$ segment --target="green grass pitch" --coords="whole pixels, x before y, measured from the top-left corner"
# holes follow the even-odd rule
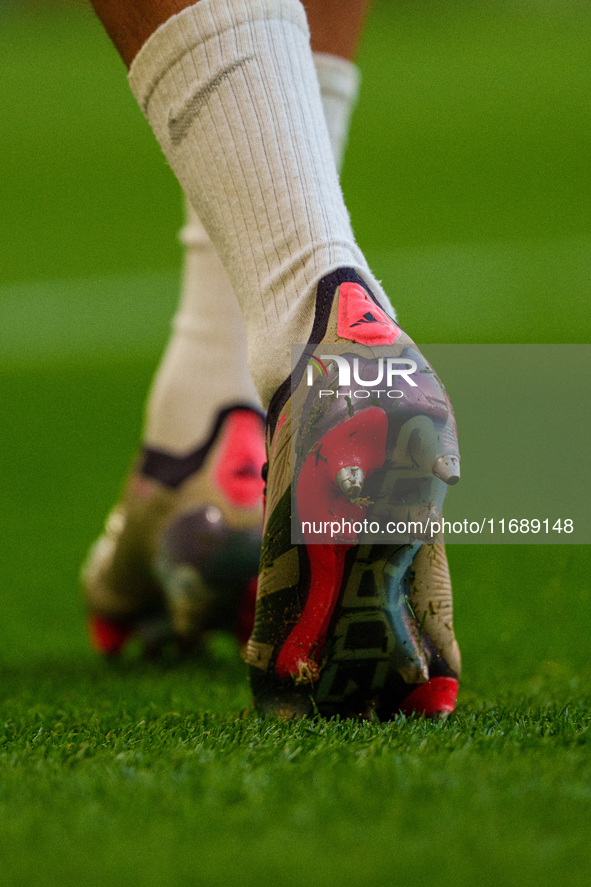
[[[4,3],[0,10],[0,69],[2,80],[0,143],[0,373],[2,441],[0,492],[0,884],[7,887],[94,885],[153,887],[235,884],[322,885],[580,885],[589,884],[591,792],[589,657],[591,618],[588,546],[450,547],[458,635],[465,660],[457,714],[444,725],[407,720],[385,725],[319,721],[286,725],[252,715],[243,666],[230,640],[218,638],[200,663],[106,666],[87,650],[77,586],[78,565],[116,494],[138,438],[143,398],[164,341],[178,290],[180,248],[175,240],[182,213],[179,191],[126,87],[123,68],[88,8],[61,3]],[[573,0],[450,0],[378,0],[360,55],[365,78],[342,180],[356,231],[411,335],[423,342],[588,342],[591,257],[591,103],[590,8]]]

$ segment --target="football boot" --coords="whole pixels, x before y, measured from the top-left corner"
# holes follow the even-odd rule
[[[118,655],[130,640],[136,637],[147,654],[156,654],[171,640],[183,651],[200,649],[209,630],[230,630],[245,644],[252,626],[262,527],[262,467],[265,456],[263,415],[248,406],[238,405],[220,412],[206,443],[183,458],[145,447],[127,481],[121,499],[107,518],[104,531],[92,547],[81,572],[91,645],[105,656]]]
[[[445,551],[436,526],[447,489],[458,481],[460,464],[454,414],[444,386],[414,343],[381,307],[364,281],[353,269],[340,269],[319,281],[313,327],[309,342],[296,348],[292,373],[276,392],[267,415],[266,503],[254,627],[246,652],[255,704],[260,710],[286,717],[315,715],[389,719],[402,712],[443,718],[454,709],[461,661],[452,626],[451,586]]]

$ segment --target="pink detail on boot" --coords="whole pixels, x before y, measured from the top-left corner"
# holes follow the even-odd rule
[[[356,521],[365,515],[366,507],[352,502],[342,491],[335,479],[341,468],[356,466],[362,468],[367,479],[384,461],[388,423],[386,413],[378,407],[369,407],[340,423],[324,435],[307,457],[298,476],[296,493],[299,521],[321,522],[341,519]],[[279,677],[286,680],[291,677],[300,682],[312,682],[318,679],[320,672],[320,657],[330,621],[340,593],[346,552],[357,542],[354,532],[348,538],[339,540],[340,544],[329,543],[307,544],[323,538],[311,532],[304,533],[310,569],[310,586],[308,596],[301,616],[279,653],[276,668]]]
[[[371,300],[365,290],[358,284],[350,282],[341,284],[338,297],[339,298],[337,328],[337,333],[339,337],[370,346],[379,345],[393,344],[401,334],[401,330],[387,314]]]
[[[337,484],[336,477],[341,468],[357,466],[363,470],[366,481],[384,462],[388,423],[386,414],[380,407],[368,407],[342,422],[324,435],[305,460],[297,481],[297,497],[298,517],[301,526],[304,522],[319,523],[338,521],[362,521],[366,512],[366,506],[352,503]],[[306,531],[303,535],[307,543],[326,541],[326,535]],[[358,537],[352,532],[339,540],[355,543]]]
[[[253,508],[261,503],[264,485],[261,475],[262,467],[266,459],[263,423],[260,416],[248,410],[236,410],[230,413],[224,424],[214,474],[215,483],[233,505],[245,508]]]
[[[457,679],[449,677],[434,677],[425,683],[418,686],[406,697],[400,709],[404,714],[409,715],[413,713],[430,717],[453,712],[456,702],[459,686]]]
[[[286,640],[277,659],[276,670],[279,677],[285,680],[292,678],[301,683],[311,683],[318,679],[320,672],[319,660],[325,641],[329,623],[339,596],[343,575],[345,554],[353,545],[316,545],[306,546],[310,567],[310,587],[308,597],[300,619]]]
[[[121,653],[122,650],[132,633],[132,629],[129,627],[100,616],[95,615],[88,618],[88,631],[91,647],[97,652],[106,656],[115,656]]]

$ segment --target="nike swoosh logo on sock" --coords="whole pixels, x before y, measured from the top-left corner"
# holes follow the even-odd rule
[[[177,144],[183,140],[197,116],[212,94],[222,83],[236,71],[254,59],[255,55],[250,55],[233,63],[219,72],[198,88],[180,110],[176,111],[172,108],[169,113],[168,124],[169,135],[173,144]]]

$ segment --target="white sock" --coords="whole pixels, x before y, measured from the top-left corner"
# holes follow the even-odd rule
[[[258,404],[258,398],[247,367],[246,350],[246,331],[230,281],[213,245],[193,208],[186,202],[187,222],[180,235],[185,249],[184,279],[180,305],[173,322],[173,330],[150,390],[146,406],[144,441],[147,446],[182,456],[195,449],[208,435],[219,411],[235,402]],[[314,53],[314,59],[331,146],[338,172],[341,167],[347,140],[351,116],[359,88],[359,70],[353,63],[330,54]],[[208,334],[211,293],[215,294],[215,318],[218,328],[213,338]],[[225,372],[213,372],[215,366],[224,366]],[[208,378],[207,387],[203,385],[203,378]]]
[[[320,90],[323,110],[335,164],[339,174],[341,170],[350,127],[351,116],[358,96],[360,80],[360,72],[356,65],[349,61],[331,54],[321,53],[314,53],[313,58]]]
[[[380,290],[353,238],[332,155],[312,56],[305,12],[298,0],[201,0],[164,23],[140,50],[130,69],[130,83],[190,201],[196,206],[229,274],[246,322],[250,368],[264,406],[290,371],[290,344],[307,341],[312,323],[317,280],[339,267],[350,266],[363,275],[378,295]]]
[[[220,410],[237,403],[261,407],[248,369],[246,357],[246,333],[243,319],[229,280],[220,260],[195,211],[187,203],[187,223],[180,233],[185,247],[184,279],[180,305],[173,321],[173,332],[152,384],[146,406],[144,434],[144,444],[180,456],[192,451],[207,438]]]

